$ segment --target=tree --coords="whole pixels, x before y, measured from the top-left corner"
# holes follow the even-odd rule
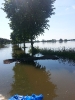
[[[22,36],[25,40],[26,38],[31,39],[31,47],[33,52],[33,39],[34,39],[39,35],[44,33],[44,29],[48,29],[49,25],[48,26],[49,19],[47,18],[51,17],[52,14],[54,14],[53,9],[54,11],[54,7],[53,4],[55,0],[5,0],[4,6],[3,10],[7,13],[7,18],[9,18],[12,24],[10,27],[15,31],[19,30],[22,35]],[[33,56],[33,53],[32,54]]]

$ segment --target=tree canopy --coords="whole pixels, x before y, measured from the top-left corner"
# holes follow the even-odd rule
[[[10,20],[10,27],[13,31],[13,33],[18,34],[22,34],[20,35],[14,35],[19,37],[17,38],[20,39],[21,37],[25,39],[24,40],[25,42],[27,38],[30,39],[31,39],[31,44],[33,48],[33,39],[35,39],[38,35],[43,34],[45,29],[48,29],[49,25],[48,23],[49,21],[48,17],[49,19],[53,13],[54,15],[54,12],[53,12],[55,8],[54,9],[53,2],[54,4],[55,0],[5,0],[4,6],[3,10],[7,13],[7,18],[11,19]]]

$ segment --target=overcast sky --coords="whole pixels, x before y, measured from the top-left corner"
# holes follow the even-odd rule
[[[45,30],[45,31],[44,35],[38,37],[39,40],[46,39],[44,40],[55,39],[61,39],[59,38],[66,39],[75,39],[75,0],[56,0],[54,4],[54,6],[56,9],[54,10],[55,14],[56,15],[52,15],[50,19],[50,23],[49,21],[50,26],[49,30]],[[6,13],[4,12],[0,9],[0,37],[10,39],[10,35],[11,31],[9,25],[8,26],[9,21],[6,17]],[[4,1],[5,0],[0,0],[0,7],[2,7],[2,5],[1,5]]]

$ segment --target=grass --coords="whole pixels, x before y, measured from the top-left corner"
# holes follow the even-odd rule
[[[12,52],[12,57],[16,59],[21,59],[22,58],[29,57],[31,55],[24,53],[24,51],[16,45],[13,45],[12,50],[13,54]]]
[[[71,49],[70,47],[70,49],[66,49],[64,48],[56,50],[52,49],[48,49],[44,48],[45,49],[40,49],[38,48],[37,52],[38,50],[41,54],[46,55],[55,55],[59,57],[60,58],[70,59],[75,60],[75,49]]]
[[[56,50],[54,49],[46,49],[48,48],[41,49],[38,47],[37,47],[33,49],[34,53],[35,54],[40,53],[44,55],[49,55],[47,56],[51,55],[55,55],[59,57],[60,58],[64,59],[75,60],[75,47],[74,49],[70,48],[68,49],[64,48]],[[18,58],[29,57],[30,55],[29,54],[25,54],[23,50],[17,46],[14,46],[13,49],[13,55],[12,53],[13,58]],[[29,53],[31,53],[32,52],[30,48]]]

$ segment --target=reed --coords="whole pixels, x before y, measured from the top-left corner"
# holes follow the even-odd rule
[[[49,49],[43,48],[45,49],[38,49],[41,54],[46,55],[55,55],[62,58],[66,58],[75,60],[75,47],[73,50],[72,48],[66,49],[65,48],[63,49],[64,48],[56,50],[54,49]]]

